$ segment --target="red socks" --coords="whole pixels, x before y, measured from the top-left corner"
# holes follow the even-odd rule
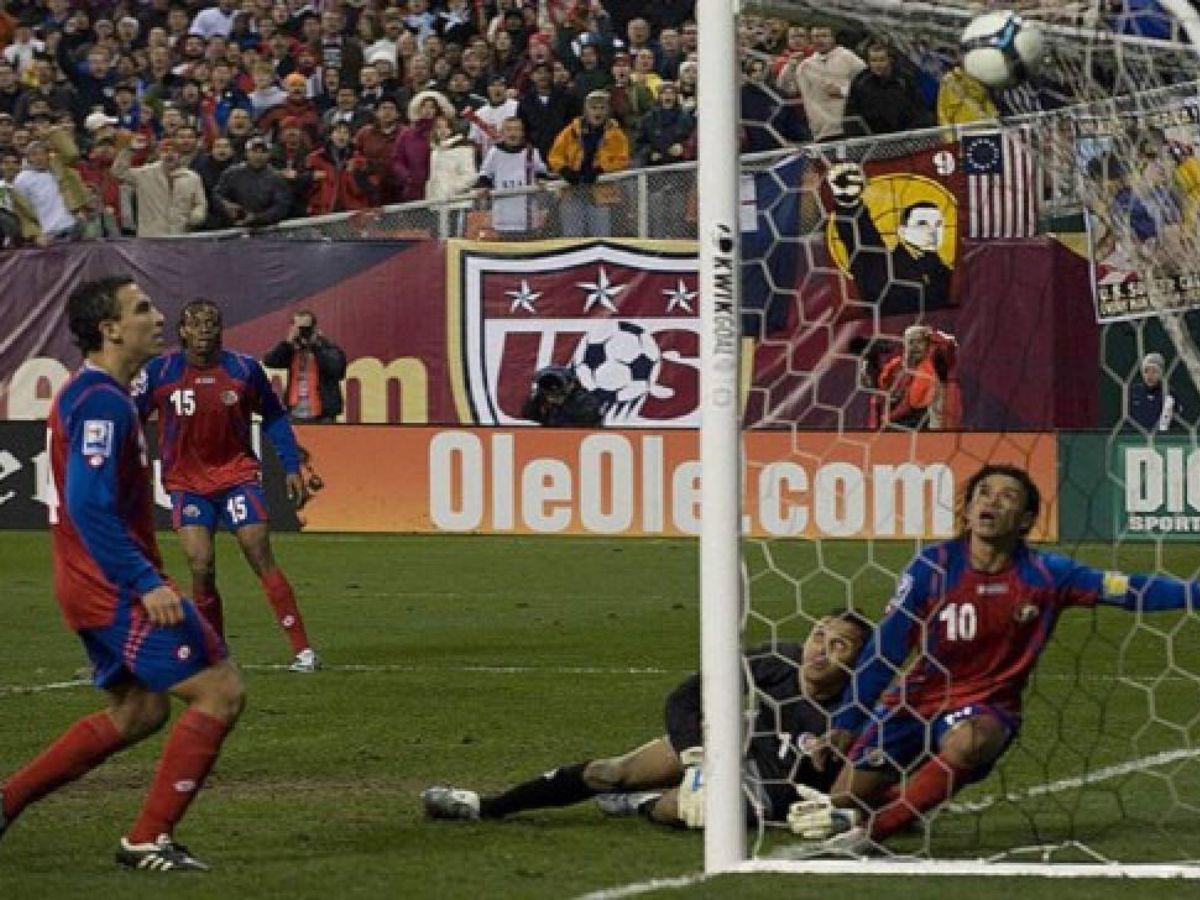
[[[132,843],[147,843],[155,841],[161,834],[171,834],[201,787],[215,762],[221,746],[231,727],[221,720],[189,707],[178,719],[165,746],[151,787],[138,818],[127,838]]]
[[[25,807],[58,788],[75,780],[97,766],[124,745],[124,739],[106,713],[98,712],[77,721],[53,744],[13,776],[4,786],[0,796],[5,817],[11,822]]]
[[[275,613],[278,622],[287,634],[294,653],[298,653],[310,646],[309,642],[292,587],[280,569],[276,568],[262,575],[261,582],[266,592],[268,601]]]
[[[225,636],[223,621],[223,601],[215,585],[193,579],[193,599],[199,613],[217,633],[223,640]]]
[[[881,841],[904,828],[921,814],[934,809],[954,794],[957,789],[969,783],[970,769],[956,767],[940,755],[932,758],[921,766],[898,791],[889,791],[885,796],[885,804],[875,814],[871,825],[870,836],[874,841]]]

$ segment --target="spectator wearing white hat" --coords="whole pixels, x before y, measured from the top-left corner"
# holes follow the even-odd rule
[[[424,199],[430,164],[430,142],[434,121],[440,112],[453,122],[455,117],[453,105],[439,92],[432,90],[422,90],[410,101],[408,110],[410,125],[401,134],[396,142],[392,162],[392,170],[401,203]]]
[[[1127,422],[1129,427],[1149,433],[1169,430],[1179,412],[1175,399],[1168,391],[1164,380],[1165,362],[1163,355],[1154,351],[1145,355],[1141,362],[1139,375],[1129,387]]]

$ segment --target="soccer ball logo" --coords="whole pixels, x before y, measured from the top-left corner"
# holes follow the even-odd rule
[[[656,385],[662,362],[663,354],[654,339],[643,327],[631,322],[610,320],[582,337],[572,359],[572,366],[582,387],[594,394],[608,413],[630,413],[649,396],[670,396],[671,392]]]
[[[1035,73],[1041,63],[1045,50],[1044,34],[1035,24],[1010,11],[999,10],[982,14],[971,21],[962,33],[963,67],[969,75],[991,88],[1006,88]]]

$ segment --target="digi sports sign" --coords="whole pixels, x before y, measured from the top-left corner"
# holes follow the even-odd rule
[[[535,372],[548,364],[572,366],[584,387],[597,393],[606,406],[605,425],[628,428],[686,428],[698,426],[700,329],[698,314],[697,261],[694,244],[657,241],[652,244],[553,242],[513,245],[454,242],[450,248],[448,303],[448,360],[459,421],[485,425],[527,424],[520,414]]]

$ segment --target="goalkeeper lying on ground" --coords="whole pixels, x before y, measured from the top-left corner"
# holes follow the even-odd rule
[[[794,805],[788,820],[794,832],[810,839],[829,839],[826,849],[857,853],[915,823],[964,787],[984,778],[1020,732],[1022,690],[1065,608],[1114,605],[1134,613],[1196,609],[1200,599],[1200,584],[1156,575],[1127,575],[1093,569],[1067,557],[1033,550],[1024,540],[1039,515],[1040,492],[1024,469],[988,464],[967,481],[963,531],[959,539],[926,547],[909,565],[883,618],[867,645],[830,733],[814,753],[814,763],[822,767],[834,747],[850,762],[840,771],[830,797],[802,788],[805,798]],[[917,657],[906,667],[911,652]]]
[[[601,808],[611,814],[639,813],[658,823],[701,828],[704,823],[700,676],[694,673],[670,694],[666,707],[667,736],[654,740],[622,756],[592,760],[561,767],[494,796],[483,796],[472,790],[443,786],[430,787],[421,794],[425,812],[434,819],[498,819],[523,810],[574,804],[602,794]],[[760,701],[754,734],[744,766],[744,782],[751,794],[749,816],[782,823],[798,794],[793,781],[827,792],[837,772],[819,772],[805,750],[830,728],[830,717],[844,689],[860,649],[872,629],[869,621],[848,610],[817,620],[803,645],[791,642],[760,646],[746,653],[757,692],[772,699],[771,704]]]

